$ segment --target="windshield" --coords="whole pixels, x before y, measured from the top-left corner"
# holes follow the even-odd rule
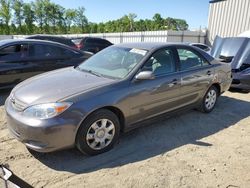
[[[79,64],[78,69],[92,73],[96,75],[117,79],[122,79],[126,77],[131,71],[143,58],[146,55],[147,51],[138,49],[121,47],[112,46],[103,50],[90,58],[80,65]]]

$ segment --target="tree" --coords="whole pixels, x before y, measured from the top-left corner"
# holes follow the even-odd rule
[[[70,30],[73,23],[76,18],[77,14],[77,11],[74,9],[67,9],[65,12],[65,21],[67,28],[67,33],[70,33]]]
[[[76,11],[76,16],[74,20],[76,25],[77,25],[81,28],[81,32],[84,33],[84,28],[87,24],[88,22],[86,17],[84,13],[85,13],[85,8],[83,7],[79,7]]]
[[[34,2],[32,2],[32,6],[35,14],[35,20],[39,26],[40,31],[41,33],[43,32],[43,28],[44,24],[45,16],[44,4],[43,0],[37,0]]]
[[[58,4],[55,3],[50,0],[32,0],[28,3],[23,3],[23,0],[0,0],[0,34],[26,34],[49,33],[53,34],[70,33],[89,33],[120,32],[144,31],[161,30],[188,30],[188,25],[186,21],[182,19],[177,19],[169,17],[164,19],[158,12],[150,19],[142,19],[136,21],[137,15],[133,13],[128,14],[118,19],[100,23],[89,23],[85,15],[85,7],[80,7],[77,9],[66,9]]]
[[[177,29],[182,31],[187,30],[189,26],[185,20],[181,19],[175,19],[177,24]]]
[[[156,30],[159,30],[164,29],[164,20],[159,13],[156,13],[153,17],[154,24],[154,28],[152,29]]]
[[[22,29],[23,13],[23,6],[22,8],[23,1],[21,0],[13,0],[12,3],[12,8],[14,11],[14,22],[18,27],[17,31],[20,33],[22,33]]]
[[[23,6],[23,14],[24,22],[26,27],[25,32],[26,30],[26,34],[30,34],[34,33],[34,16],[35,14],[32,8],[31,4],[27,3],[24,3]]]
[[[137,16],[137,15],[133,13],[129,13],[127,17],[128,17],[130,25],[130,31],[134,31],[134,21]]]
[[[1,17],[4,28],[4,34],[10,34],[10,28],[9,26],[11,18],[11,1],[9,0],[0,0],[0,17]]]
[[[166,29],[169,30],[178,30],[177,25],[177,23],[175,19],[173,18],[168,17],[165,21],[166,25]]]

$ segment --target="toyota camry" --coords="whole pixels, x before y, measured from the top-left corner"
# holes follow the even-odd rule
[[[205,113],[211,112],[215,107],[218,97],[229,88],[232,80],[230,65],[219,62],[205,52],[195,47],[182,44],[154,43],[132,43],[115,45],[107,48],[93,56],[79,66],[61,69],[39,75],[22,82],[14,88],[5,103],[8,127],[13,136],[31,149],[40,152],[47,152],[67,148],[76,147],[82,152],[89,155],[96,155],[110,150],[118,140],[121,132],[128,131],[140,125],[145,121],[157,116],[174,112],[184,108],[198,109]]]

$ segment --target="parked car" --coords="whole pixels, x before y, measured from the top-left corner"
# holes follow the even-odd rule
[[[30,39],[45,40],[49,41],[56,42],[67,45],[68,46],[75,48],[77,48],[77,47],[74,42],[70,39],[65,37],[63,37],[52,35],[33,35],[28,37],[25,39]]]
[[[16,40],[6,40],[0,41],[0,89],[10,88],[14,86],[20,82],[28,78],[38,74],[60,68],[71,66],[77,66],[91,56],[91,54],[87,52],[83,52],[72,48],[62,44],[47,41],[43,41],[28,39]]]
[[[87,51],[94,53],[96,53],[100,51],[109,46],[113,45],[112,43],[107,40],[99,38],[89,37],[85,37],[83,38],[76,38],[72,39],[72,40],[80,50]]]
[[[190,43],[191,46],[194,46],[199,48],[203,50],[209,54],[211,53],[211,48],[208,46],[204,44],[200,43]]]
[[[223,38],[217,37],[214,42],[214,43],[211,54],[214,57],[220,59],[220,61],[226,62],[230,64],[232,69],[233,80],[231,86],[231,88],[241,89],[243,90],[250,91],[250,38],[242,37],[235,37]]]
[[[47,152],[76,146],[81,152],[91,155],[95,155],[110,150],[118,140],[120,132],[131,130],[144,121],[154,117],[185,108],[197,108],[206,113],[211,112],[214,108],[218,97],[229,88],[231,81],[231,70],[229,65],[219,62],[203,51],[187,45],[182,45],[162,43],[135,43],[115,45],[107,48],[93,56],[77,67],[72,67],[58,70],[34,77],[21,83],[13,89],[5,104],[8,128],[13,135],[31,149],[41,152]]]

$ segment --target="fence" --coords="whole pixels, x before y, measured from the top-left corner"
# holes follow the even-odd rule
[[[185,42],[202,43],[206,43],[206,31],[202,30],[200,31],[151,31],[135,32],[113,33],[108,33],[86,34],[79,34],[61,35],[59,36],[70,37],[86,37],[86,36],[103,38],[106,39],[115,44],[119,43],[136,42]],[[27,37],[24,35],[12,35],[14,36],[9,36],[9,38],[22,38]]]

